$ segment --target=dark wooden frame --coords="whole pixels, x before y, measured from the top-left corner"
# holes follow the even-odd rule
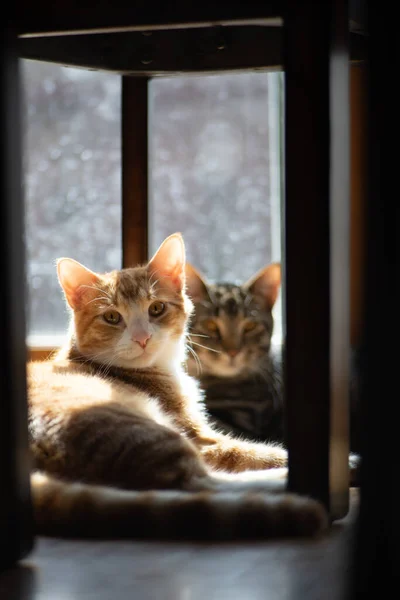
[[[19,39],[19,51],[24,58],[45,60],[61,64],[109,71],[123,75],[154,76],[171,73],[213,72],[248,69],[250,64],[253,70],[283,69],[283,28],[260,25],[247,25],[245,26],[228,26],[201,27],[188,29],[158,30],[145,32],[135,31],[89,35],[70,35],[62,37],[28,37]],[[365,36],[355,32],[350,32],[350,57],[353,62],[363,60],[366,52]]]
[[[172,3],[161,0],[154,0],[151,4],[146,0],[138,0],[130,5],[123,0],[115,0],[112,4],[107,0],[98,0],[95,11],[92,4],[73,0],[55,3],[51,0],[42,0],[34,5],[28,0],[20,0],[17,4],[17,28],[19,35],[32,37],[39,36],[57,36],[90,33],[137,31],[154,31],[160,29],[184,29],[215,25],[236,25],[259,24],[277,26],[282,26],[285,8],[290,5],[291,1],[272,0],[240,2],[204,0],[200,3],[187,2],[187,0],[176,0]],[[349,26],[352,31],[362,30],[365,17],[364,1],[350,0],[348,14]]]
[[[322,3],[291,1],[285,20],[286,128],[285,252],[286,286],[285,300],[286,308],[286,417],[289,454],[289,486],[293,490],[319,498],[329,507],[332,518],[339,518],[347,514],[349,477],[348,463],[349,443],[349,325],[349,219],[350,215],[349,150],[349,78],[347,4],[345,0],[327,0]]]
[[[23,226],[24,218],[21,177],[20,99],[18,59],[15,46],[16,38],[12,31],[2,28],[1,61],[0,65],[1,81],[0,119],[2,136],[0,217],[0,265],[2,284],[0,304],[2,318],[0,322],[0,464],[1,482],[0,505],[0,571],[25,555],[32,549],[33,543],[29,480],[30,464],[28,446],[26,389],[25,282],[25,260]]]
[[[148,82],[147,78],[136,78],[125,76],[122,80],[122,229],[123,267],[131,267],[145,262],[148,258]]]

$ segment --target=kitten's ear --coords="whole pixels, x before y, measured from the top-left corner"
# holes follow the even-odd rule
[[[209,297],[206,280],[191,264],[187,263],[185,269],[186,275],[186,284],[187,292],[190,297],[193,301],[198,301],[203,300]]]
[[[68,303],[72,309],[76,310],[82,307],[88,300],[88,296],[93,296],[93,286],[101,280],[98,275],[85,267],[75,260],[68,258],[61,258],[57,260],[57,270],[58,278]]]
[[[281,282],[281,268],[280,263],[273,263],[257,272],[243,287],[254,295],[261,297],[269,309],[272,309],[276,301],[278,295]]]
[[[154,274],[154,278],[158,279],[162,278],[164,285],[167,284],[176,291],[180,292],[184,289],[185,283],[185,249],[183,239],[180,233],[175,233],[166,238],[160,246],[150,261],[147,268],[151,274]]]

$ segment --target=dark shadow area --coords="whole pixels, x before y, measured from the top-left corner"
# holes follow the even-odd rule
[[[397,158],[392,141],[398,118],[397,98],[389,91],[388,83],[392,75],[387,58],[395,51],[394,30],[388,17],[389,3],[368,2],[369,53],[368,110],[368,183],[365,310],[365,332],[361,352],[361,426],[362,438],[361,499],[350,594],[352,600],[370,597],[391,597],[399,580],[399,560],[398,477],[398,353],[394,336],[394,328],[397,317],[399,303],[397,279],[399,270],[398,262],[399,218],[398,202],[393,200],[393,193],[398,188]]]
[[[37,586],[37,579],[35,569],[29,565],[20,565],[18,566],[6,571],[0,575],[0,598],[3,600],[32,600],[36,594]]]

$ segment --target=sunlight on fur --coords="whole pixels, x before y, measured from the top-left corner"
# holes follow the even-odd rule
[[[193,305],[186,292],[185,248],[181,234],[173,234],[165,240],[147,265],[101,274],[95,273],[71,258],[60,258],[57,264],[58,277],[71,313],[71,334],[69,342],[52,360],[28,365],[30,446],[33,460],[32,490],[38,531],[51,535],[78,535],[100,537],[219,539],[264,538],[279,536],[316,535],[326,529],[328,521],[324,508],[315,500],[285,493],[287,454],[282,445],[251,442],[222,434],[210,425],[197,381],[186,372],[187,328]]]

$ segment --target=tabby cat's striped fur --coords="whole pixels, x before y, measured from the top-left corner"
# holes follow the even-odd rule
[[[228,283],[210,283],[192,266],[187,264],[186,269],[188,292],[195,305],[195,311],[191,322],[190,337],[196,357],[192,353],[188,358],[189,373],[198,378],[205,393],[206,408],[216,426],[222,431],[240,434],[253,439],[283,441],[283,400],[281,358],[280,353],[271,350],[271,341],[273,330],[273,320],[272,311],[279,291],[281,276],[280,264],[273,263],[260,271],[246,283],[239,285]]]
[[[191,320],[190,337],[193,348],[188,358],[188,372],[198,379],[205,393],[205,404],[212,421],[221,431],[242,435],[253,440],[283,442],[283,395],[282,352],[280,348],[270,346],[274,326],[272,312],[280,288],[280,268],[278,264],[272,264],[262,269],[247,282],[241,285],[229,283],[210,283],[193,266],[186,264],[186,271],[188,292],[194,303],[195,310]],[[360,375],[358,350],[353,349],[351,354],[350,421],[351,430],[350,447],[353,452],[360,452],[359,411],[359,395]],[[359,458],[355,455],[351,455],[352,464],[359,463]]]

